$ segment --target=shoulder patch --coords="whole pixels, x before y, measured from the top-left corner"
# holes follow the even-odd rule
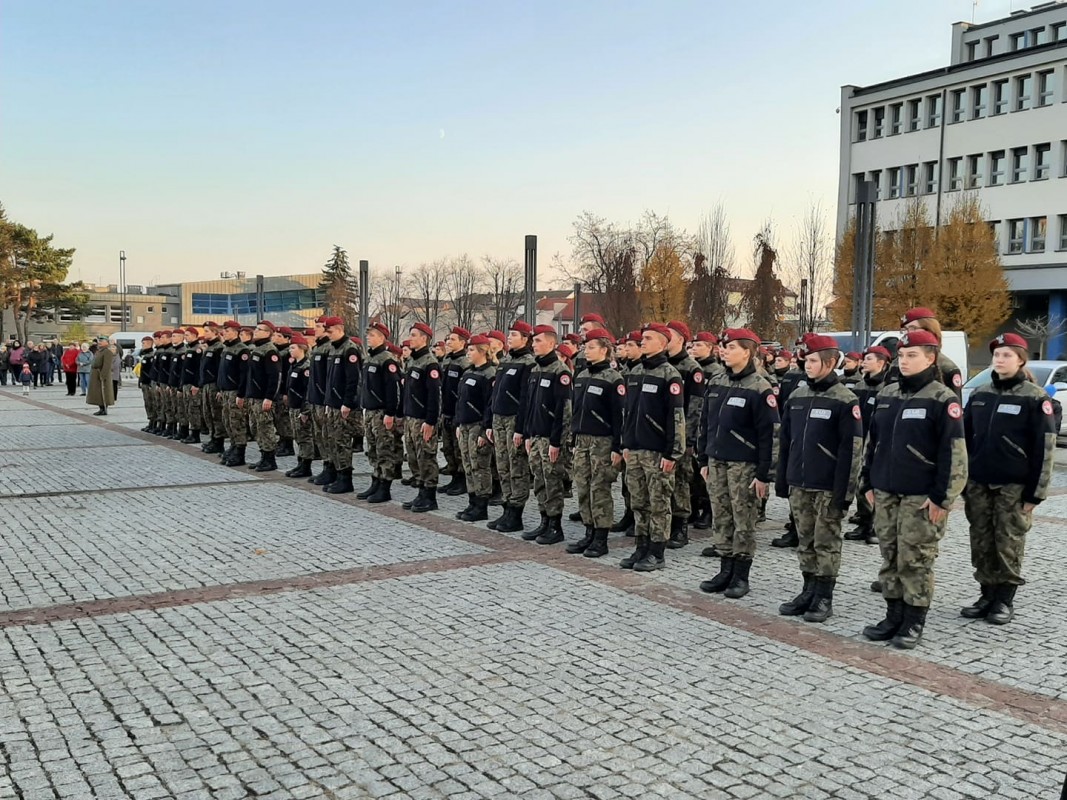
[[[772,386],[772,391],[773,395],[777,396],[779,394],[780,390],[780,385],[776,384]]]
[[[1053,411],[1053,406],[1049,400],[1045,400],[1042,405],[1042,410],[1045,415],[1052,416],[1054,412]]]
[[[440,374],[437,368],[431,368],[429,372],[429,377],[434,380],[438,379]]]
[[[246,352],[247,353],[243,353],[241,357],[243,361],[244,360],[248,360],[249,356],[250,355]]]
[[[617,387],[617,391],[620,396],[626,396],[626,388],[624,384],[620,383]]]
[[[358,356],[354,353],[349,356],[349,362],[352,363],[356,363],[358,360]]]
[[[392,373],[396,373],[397,371],[397,366],[395,362],[390,362],[388,365],[388,370]]]
[[[311,370],[305,369],[304,372],[304,377],[309,377],[310,371]]]
[[[566,386],[571,383],[571,379],[569,373],[563,372],[560,376],[559,380],[561,385]]]
[[[271,361],[273,362],[277,362],[279,359],[277,354],[275,354],[271,356]]]
[[[768,406],[772,408],[777,408],[778,405],[775,393],[767,394],[766,401]]]
[[[861,420],[862,417],[860,409],[858,405],[852,407],[853,415],[856,420]]]
[[[700,370],[696,370],[693,374],[693,378],[694,382],[698,383],[702,383],[704,379],[703,372]]]
[[[680,395],[682,392],[682,386],[678,383],[671,383],[669,388],[670,394],[675,395]]]
[[[949,404],[947,411],[950,418],[955,419],[960,419],[963,414],[960,404],[956,402],[953,402]]]
[[[953,376],[952,382],[954,387],[958,388],[962,386],[963,383],[961,374],[958,373]]]

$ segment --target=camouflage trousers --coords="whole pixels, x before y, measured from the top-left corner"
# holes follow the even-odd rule
[[[1025,585],[1025,580],[1020,576],[1025,547],[1026,536],[1032,525],[1032,515],[1023,511],[1023,485],[1012,484],[995,487],[968,481],[964,497],[966,517],[970,525],[971,558],[975,579],[980,585]]]
[[[338,471],[352,469],[353,439],[357,417],[361,416],[360,409],[351,410],[346,420],[342,415],[341,410],[326,406],[324,414],[325,457]]]
[[[513,416],[501,416],[495,415],[493,421],[494,445],[502,493],[505,503],[519,507],[525,506],[529,498],[532,478],[529,457],[524,446],[516,447],[514,443],[515,423],[517,419]]]
[[[812,490],[790,487],[789,506],[795,521],[799,542],[798,555],[801,572],[819,577],[837,577],[840,569],[842,546],[842,521],[845,513],[833,506],[833,492]]]
[[[286,409],[289,422],[289,430],[296,445],[296,454],[299,459],[313,460],[315,456],[315,450],[313,440],[312,422],[309,409]]]
[[[326,444],[325,425],[325,406],[313,405],[310,412],[311,416],[312,426],[313,443],[318,456],[328,461]]]
[[[671,502],[673,516],[686,519],[691,515],[692,507],[690,484],[693,478],[694,460],[691,454],[687,453],[676,461],[674,472],[675,476],[675,484]]]
[[[402,420],[395,418],[392,430],[387,429],[384,422],[385,414],[383,410],[371,410],[366,412],[364,417],[366,454],[370,463],[372,477],[388,481],[399,480],[401,476],[401,467],[403,459],[403,445]]]
[[[425,441],[422,432],[422,426],[425,421],[421,419],[404,418],[404,435],[403,435],[407,461],[415,486],[423,488],[436,488],[438,484],[439,470],[437,455],[439,436],[439,428],[435,428],[429,441]]]
[[[700,474],[699,466],[695,456],[690,456],[692,470],[689,484],[690,500],[690,506],[691,510],[696,507],[710,508],[710,499],[707,485]]]
[[[178,417],[177,396],[174,390],[168,386],[163,386],[161,389],[161,396],[163,413],[167,424],[176,424],[179,422]]]
[[[928,499],[926,495],[897,495],[875,490],[874,524],[883,561],[879,576],[885,599],[902,599],[909,605],[917,607],[930,607],[934,591],[934,564],[939,552],[939,542],[945,532],[947,517],[938,524],[932,523],[922,505]]]
[[[713,513],[713,540],[716,547],[723,556],[744,556],[750,558],[755,554],[756,547],[755,530],[760,508],[760,502],[751,486],[756,477],[756,465],[748,462],[731,462],[712,460],[709,465],[708,488]]]
[[[150,422],[157,420],[157,405],[155,392],[152,386],[142,386],[141,389],[146,417]]]
[[[275,427],[278,433],[279,439],[294,439],[294,433],[289,410],[285,402],[280,399],[274,404],[273,410],[275,415]]]
[[[248,417],[247,408],[238,408],[237,403],[237,392],[233,390],[224,391],[224,417],[227,427],[227,432],[233,445],[238,446],[248,445]]]
[[[577,434],[573,451],[573,468],[571,472],[583,523],[594,528],[610,528],[614,523],[613,511],[612,484],[620,470],[611,463],[612,437]]]
[[[257,399],[246,401],[249,405],[249,419],[252,433],[261,452],[268,452],[272,453],[277,449],[279,440],[277,430],[275,426],[275,416],[273,406],[269,411],[263,408],[264,400]]]
[[[630,450],[626,464],[626,481],[629,489],[631,506],[634,514],[636,536],[648,536],[652,542],[665,542],[669,538],[671,522],[671,500],[675,486],[675,472],[665,472],[661,467],[662,453],[644,450]]]
[[[185,424],[189,425],[190,429],[198,431],[202,429],[201,406],[201,402],[198,389],[196,396],[193,393],[193,386],[190,384],[182,386],[182,396],[181,401],[184,408],[185,420]]]
[[[465,465],[462,457],[459,433],[455,426],[452,418],[442,417],[439,424],[441,451],[447,466],[451,474],[462,474],[465,470]]]
[[[216,384],[209,384],[201,388],[199,395],[201,406],[201,415],[202,429],[212,438],[224,438],[225,432],[222,416],[222,403],[218,398],[218,389]]]
[[[466,476],[467,491],[479,497],[488,498],[492,492],[491,458],[493,446],[484,439],[485,429],[481,423],[462,424],[456,431],[462,466],[462,471]],[[481,438],[483,443],[479,444]]]
[[[562,515],[564,502],[564,478],[563,455],[561,450],[556,462],[551,461],[549,452],[550,442],[547,437],[532,437],[529,441],[529,460],[534,493],[538,504],[539,511],[551,517],[558,517]]]

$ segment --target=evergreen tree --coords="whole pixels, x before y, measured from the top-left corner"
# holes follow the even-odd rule
[[[318,289],[324,293],[324,310],[327,315],[340,317],[344,320],[346,332],[350,335],[356,334],[359,330],[358,291],[351,269],[347,253],[342,247],[334,245],[332,255],[322,269],[323,277]]]

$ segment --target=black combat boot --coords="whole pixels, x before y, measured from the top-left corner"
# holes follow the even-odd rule
[[[580,539],[574,542],[569,543],[566,547],[566,552],[573,554],[584,553],[592,543],[594,539],[594,528],[588,524],[585,528],[584,536]]]
[[[665,566],[665,559],[664,555],[666,547],[666,542],[661,542],[650,543],[647,554],[641,559],[633,564],[633,570],[636,572],[649,572],[663,569]]]
[[[703,581],[699,586],[700,590],[707,593],[722,593],[730,584],[735,567],[735,558],[732,556],[720,556],[720,569],[719,573],[709,580]]]
[[[672,517],[671,528],[669,540],[665,546],[670,549],[679,549],[686,546],[689,542],[688,531],[688,523],[685,517]]]
[[[552,545],[565,541],[565,536],[561,526],[562,515],[549,517],[549,528],[534,540],[538,545]]]
[[[190,429],[188,435],[181,442],[185,444],[200,444],[201,442],[200,429]]]
[[[376,477],[372,477],[372,481],[368,487],[362,491],[356,494],[357,499],[364,500],[368,499],[377,491],[380,479]]]
[[[524,506],[509,505],[507,510],[511,513],[505,519],[497,524],[496,530],[503,533],[512,532],[517,532],[523,530],[523,518]]]
[[[224,439],[215,437],[209,439],[207,443],[202,446],[202,452],[209,454],[216,454],[222,452],[224,445]]]
[[[507,504],[504,504],[502,513],[494,519],[488,522],[487,527],[491,530],[498,530],[498,525],[505,521],[510,515],[510,510],[511,506]]]
[[[411,510],[416,503],[423,500],[425,493],[425,489],[420,486],[416,497],[408,501],[403,502],[401,507],[405,510]]]
[[[876,580],[877,581],[872,581],[869,587],[870,591],[876,593],[882,593],[882,586],[881,582]]]
[[[140,429],[141,432],[151,433],[153,429],[155,424],[154,420],[149,420],[148,424]]]
[[[504,505],[504,499],[502,493],[502,488],[498,479],[493,479],[492,484],[492,493],[489,499],[488,504],[492,506],[499,506]]]
[[[224,465],[226,465],[232,456],[234,445],[231,443],[230,447],[225,447],[219,455],[220,457],[220,462]]]
[[[723,593],[725,597],[733,599],[739,599],[747,595],[750,589],[749,582],[749,575],[752,562],[751,557],[736,557],[734,568],[730,583]]]
[[[189,425],[185,424],[181,424],[178,428],[176,435],[174,438],[181,443],[185,443],[185,440],[189,437],[190,433]]]
[[[256,470],[262,462],[264,457],[264,451],[260,448],[260,458],[257,462],[247,465],[249,470]]]
[[[581,510],[577,510],[568,515],[568,520],[574,522],[582,522]]]
[[[847,520],[848,524],[856,525],[860,525],[863,521],[861,517],[860,513],[857,509],[857,512],[853,513]]]
[[[874,625],[866,626],[862,632],[863,636],[872,641],[888,641],[895,636],[903,621],[904,605],[902,599],[886,599],[887,610],[885,619]]]
[[[550,526],[550,521],[547,513],[541,512],[540,517],[540,524],[536,527],[530,530],[523,532],[521,538],[525,541],[533,541],[548,531]],[[502,528],[498,525],[497,529],[499,532]]]
[[[860,522],[854,529],[849,531],[844,534],[843,539],[850,541],[862,541],[866,542],[873,534],[873,529],[870,523],[864,522]]]
[[[608,528],[596,528],[594,531],[594,537],[592,542],[584,551],[583,556],[589,558],[598,558],[608,554]]]
[[[622,518],[616,522],[611,526],[610,531],[614,533],[621,533],[633,528],[634,522],[634,516],[631,508],[626,508]]]
[[[415,480],[413,476],[403,477],[400,481],[401,484],[405,486],[411,486],[415,485]]]
[[[309,481],[315,485],[322,486],[327,486],[333,483],[337,478],[337,472],[333,464],[328,462],[324,462],[322,472]]]
[[[800,593],[792,600],[779,606],[779,614],[787,616],[798,616],[804,614],[811,604],[815,592],[814,573],[803,572],[803,587]]]
[[[226,462],[226,466],[237,467],[246,465],[245,457],[246,445],[235,445],[233,449],[232,454],[229,461]]]
[[[352,468],[346,468],[339,471],[337,479],[332,483],[323,489],[326,493],[335,494],[350,493],[354,491],[352,479]],[[274,459],[274,453],[269,454],[272,462]]]
[[[275,453],[276,457],[287,457],[295,455],[294,444],[293,439],[286,437],[282,437],[279,441],[277,449]]]
[[[570,478],[569,474],[564,476],[563,481],[564,494],[564,498],[569,499],[573,498],[573,485],[571,477]]]
[[[465,473],[461,472],[453,473],[450,483],[441,491],[448,496],[459,496],[468,493],[467,483],[466,482]]]
[[[392,501],[391,494],[391,485],[392,481],[386,480],[380,480],[374,494],[367,498],[367,503],[380,503]]]
[[[921,641],[928,608],[912,606],[904,603],[902,621],[892,641],[893,646],[902,649],[914,649]]]
[[[1014,614],[1013,601],[1017,589],[1016,585],[1001,584],[995,587],[994,598],[986,617],[987,622],[998,625],[1005,625],[1012,621]]]
[[[636,549],[631,555],[621,560],[619,566],[623,569],[633,569],[635,564],[644,559],[648,555],[651,548],[651,543],[649,537],[643,536],[637,536],[635,543]]]
[[[986,617],[994,601],[995,592],[997,587],[993,585],[981,585],[981,595],[972,605],[961,609],[960,614],[963,618],[973,619]]]
[[[423,497],[423,500],[412,505],[411,511],[418,513],[424,513],[438,510],[437,493],[437,487],[426,487]]]
[[[804,620],[808,622],[824,622],[833,615],[832,601],[833,597],[833,591],[836,585],[836,579],[831,577],[816,577],[815,582],[815,591],[813,599],[808,609],[804,614]]]
[[[706,557],[722,557],[715,545],[710,545],[710,546],[703,548],[701,552],[701,556]]]
[[[173,423],[168,426],[166,438],[173,440],[180,440],[182,437],[181,432],[181,428],[178,423]]]
[[[300,458],[298,462],[297,466],[285,472],[286,477],[295,478],[305,478],[312,475],[311,466],[311,460]]]
[[[155,435],[162,437],[168,437],[170,430],[170,425],[164,421],[161,421],[157,427],[156,431],[154,431]]]
[[[479,496],[475,495],[475,505],[471,512],[467,517],[465,521],[472,522],[482,521],[488,519],[488,507],[489,495]]]
[[[468,494],[468,505],[455,515],[456,519],[466,521],[466,516],[473,511],[475,504],[475,494],[472,492]]]
[[[693,527],[698,530],[707,530],[711,527],[712,515],[709,501],[702,500],[698,510],[695,511],[695,518],[693,523]]]
[[[277,470],[277,464],[275,458],[275,451],[266,451],[261,454],[261,458],[259,463],[254,470],[257,472],[267,472]]]
[[[787,529],[782,536],[776,538],[771,541],[771,546],[777,548],[788,548],[797,547],[799,543],[798,535],[795,528]]]

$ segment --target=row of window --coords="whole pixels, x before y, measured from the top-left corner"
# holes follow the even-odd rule
[[[258,313],[257,297],[256,293],[230,294],[192,293],[191,302],[193,314],[232,316],[238,314],[253,314]],[[315,289],[264,292],[264,313],[275,313],[313,309],[322,307],[324,299]]]
[[[955,157],[946,159],[947,175],[946,191],[995,187],[1008,184],[1050,179],[1053,172],[1053,143],[1046,143]],[[853,174],[853,202],[860,184],[865,181],[875,182],[877,189],[877,199],[894,199],[937,193],[940,176],[939,164],[936,160],[896,167]],[[1059,143],[1060,158],[1059,177],[1067,177],[1067,139]]]
[[[1051,24],[1013,33],[1007,37],[1007,49],[1003,52],[1014,52],[1028,48],[1060,41],[1067,41],[1067,22],[1060,21]],[[964,52],[967,62],[1000,54],[999,35],[993,35],[964,42]]]
[[[1006,234],[1007,240],[1003,252],[1008,255],[1016,255],[1026,253],[1044,253],[1047,247],[1048,227],[1048,217],[1035,217],[1011,219],[1006,221]],[[1058,219],[1058,237],[1055,248],[1059,251],[1067,251],[1067,214],[1059,214]],[[1000,242],[1000,221],[990,221],[990,225]]]
[[[1053,105],[1056,93],[1056,72],[1048,69],[990,81],[950,91],[948,123],[953,124]],[[871,141],[908,132],[940,127],[943,110],[943,98],[941,92],[873,108],[854,111],[853,142]]]

